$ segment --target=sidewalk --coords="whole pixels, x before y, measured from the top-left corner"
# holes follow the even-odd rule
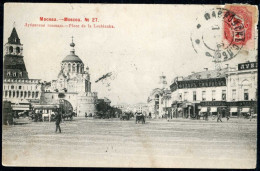
[[[217,118],[216,118],[213,120],[210,116],[208,120],[209,121],[204,120],[201,118],[200,120],[188,118],[184,118],[178,117],[180,118],[175,118],[169,119],[169,121],[168,120],[164,118],[158,119],[147,119],[146,117],[146,121],[148,122],[150,121],[161,122],[203,122],[214,123],[216,122],[217,124]],[[253,119],[250,121],[249,119],[239,118],[229,118],[228,122],[226,118],[222,118],[222,122],[225,123],[257,123],[257,119]]]

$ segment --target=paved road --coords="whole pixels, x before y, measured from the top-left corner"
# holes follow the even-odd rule
[[[76,118],[72,121],[66,121],[61,124],[62,132],[61,134],[53,132],[56,124],[47,122],[42,123],[28,122],[27,118],[18,120],[19,125],[3,127],[2,144],[3,153],[2,156],[4,165],[35,166],[73,166],[98,167],[102,166],[111,167],[180,167],[199,168],[203,167],[234,168],[251,168],[255,167],[256,159],[256,148],[257,130],[256,121],[233,119],[229,122],[217,123],[215,119],[207,122],[187,119],[173,119],[168,122],[165,120],[147,120],[147,124],[135,124],[134,120],[126,121],[121,121],[116,119],[108,120],[97,120],[81,118]],[[29,124],[21,124],[24,122]]]

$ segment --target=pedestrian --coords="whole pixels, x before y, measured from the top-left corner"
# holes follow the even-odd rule
[[[230,113],[228,109],[226,109],[226,115],[227,121],[228,121],[230,117]]]
[[[250,108],[249,113],[250,122],[252,120],[253,110],[254,109]]]
[[[209,116],[208,112],[208,110],[205,114],[205,121],[208,121],[208,114]]]
[[[55,125],[56,123],[56,131],[54,132],[57,132],[58,128],[60,133],[61,133],[60,123],[62,119],[61,113],[59,112],[55,112],[55,117],[56,121]]]
[[[218,111],[217,118],[217,122],[220,122],[218,121],[222,122],[221,117],[222,119],[222,112],[220,111]]]

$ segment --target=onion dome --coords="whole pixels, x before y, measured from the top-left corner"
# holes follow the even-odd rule
[[[76,54],[75,56],[75,51],[74,46],[75,48],[75,43],[73,41],[73,36],[72,39],[72,43],[70,43],[71,49],[70,54],[65,57],[62,61],[63,62],[74,62],[78,63],[78,62],[82,63],[82,61]]]

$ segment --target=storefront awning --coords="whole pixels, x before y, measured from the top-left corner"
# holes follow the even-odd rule
[[[211,112],[217,112],[217,107],[211,107],[210,113]]]
[[[13,111],[14,110],[26,111],[30,110],[28,106],[28,108],[25,108],[21,107],[23,108],[19,107],[21,108],[17,107],[13,107]]]
[[[60,107],[57,105],[34,105],[34,107],[33,105],[34,109],[54,109]]]
[[[201,112],[207,112],[207,107],[202,107],[201,110]]]
[[[244,113],[245,113],[249,112],[250,108],[242,108],[241,112]]]
[[[230,108],[230,112],[233,113],[233,112],[237,112],[237,108]]]

